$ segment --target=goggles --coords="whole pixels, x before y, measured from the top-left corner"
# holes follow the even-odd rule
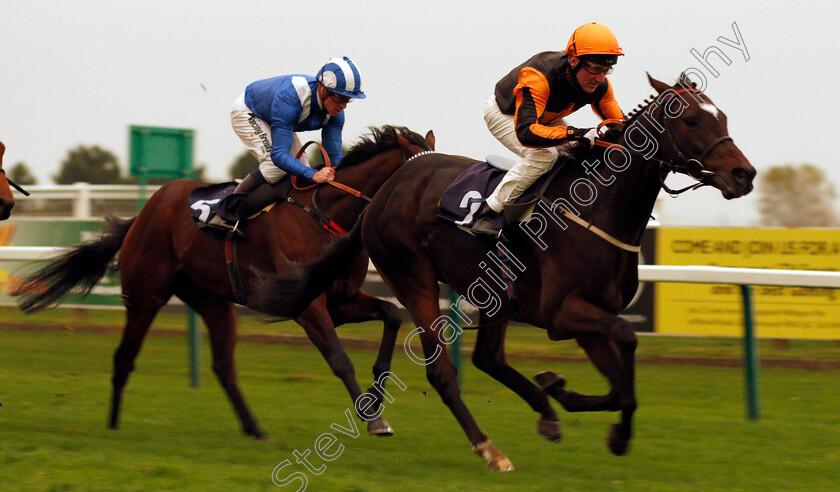
[[[328,95],[335,103],[340,104],[347,104],[353,101],[351,97],[343,95],[330,91],[328,91]]]
[[[599,64],[584,60],[581,60],[582,68],[592,75],[611,74],[614,70],[614,65],[605,65]]]

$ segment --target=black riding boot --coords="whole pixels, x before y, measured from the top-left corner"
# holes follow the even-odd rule
[[[485,201],[475,213],[473,223],[469,230],[475,234],[489,235],[496,237],[500,237],[502,232],[495,224],[498,213],[491,208],[490,208]]]
[[[231,194],[237,194],[241,193],[246,195],[255,189],[256,189],[259,184],[252,176],[251,174],[248,174],[237,186]]]
[[[231,194],[226,197],[220,205],[220,209],[217,213],[211,220],[207,222],[208,226],[232,233],[236,237],[242,239],[245,237],[243,232],[237,227],[242,218],[238,213],[238,207],[251,191],[258,187],[259,183],[249,174],[240,182]],[[239,195],[234,199],[234,195]]]

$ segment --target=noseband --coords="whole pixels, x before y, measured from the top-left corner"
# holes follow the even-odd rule
[[[679,162],[665,161],[658,159],[651,159],[659,162],[660,168],[660,182],[663,189],[673,196],[708,185],[708,180],[718,174],[705,168],[703,161],[718,145],[728,141],[732,141],[731,137],[727,135],[721,137],[712,142],[698,157],[688,157],[691,153],[687,147],[676,138],[673,128],[672,118],[664,115],[664,128],[669,141],[675,152]],[[699,182],[679,190],[674,190],[665,185],[665,178],[669,172],[685,174]],[[702,91],[692,88],[687,88],[675,92],[667,96],[658,106],[664,112],[663,105],[669,98],[683,92],[691,92],[702,93]]]

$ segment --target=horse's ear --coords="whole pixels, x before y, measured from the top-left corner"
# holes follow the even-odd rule
[[[435,138],[434,134],[432,130],[429,130],[425,136],[425,139],[430,149],[431,150],[435,150]]]
[[[649,82],[654,89],[660,94],[665,91],[672,88],[665,83],[655,79],[648,73],[646,72]]]
[[[5,146],[1,141],[0,144],[0,167],[2,167],[2,158],[5,152]]]
[[[685,72],[681,72],[679,79],[676,84],[679,85],[683,86],[687,88],[697,88],[697,84],[689,79]]]

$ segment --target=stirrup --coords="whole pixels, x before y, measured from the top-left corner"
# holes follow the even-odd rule
[[[243,231],[239,227],[241,219],[235,223],[227,234],[227,238],[245,239],[245,235]]]
[[[226,221],[217,215],[217,216],[204,224],[204,226],[215,230],[225,234],[227,238],[240,239],[245,239],[245,234],[239,227],[241,220],[237,220],[235,224],[231,225]]]

